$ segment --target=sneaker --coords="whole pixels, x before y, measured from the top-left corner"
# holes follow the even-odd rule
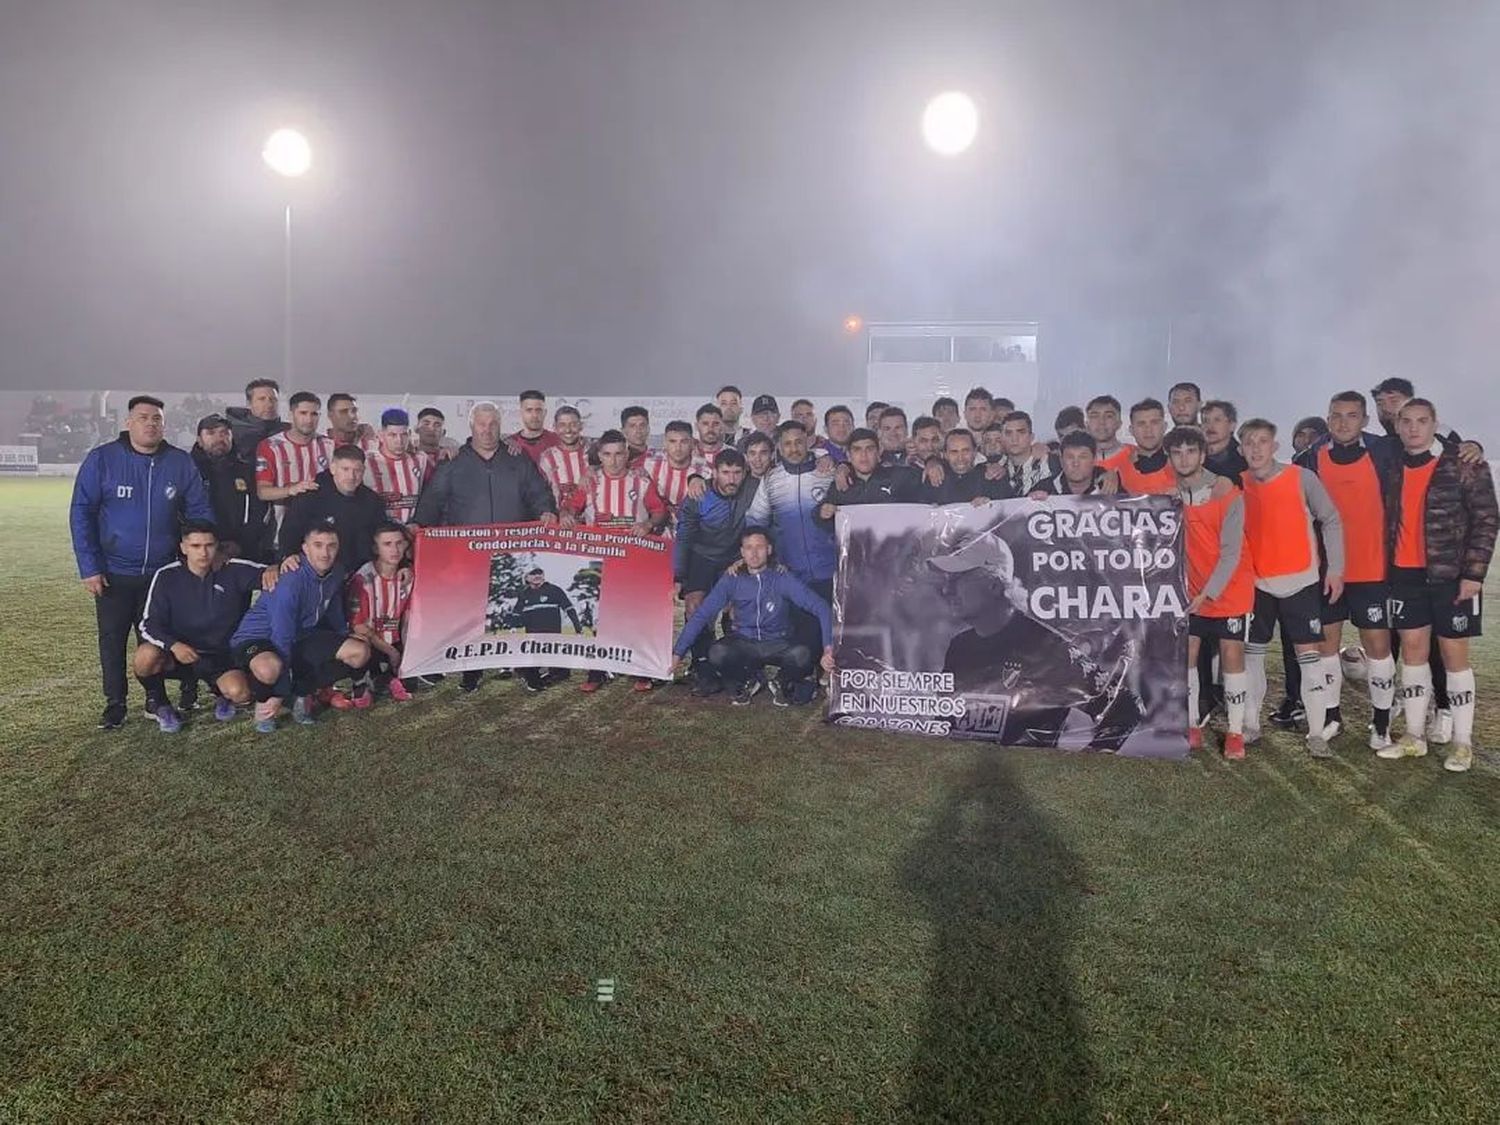
[[[735,692],[731,701],[733,705],[740,706],[748,705],[763,686],[759,679],[753,679],[738,687]]]
[[[1325,738],[1321,735],[1309,735],[1307,739],[1307,745],[1310,756],[1316,759],[1328,759],[1334,757],[1334,753]]]
[[[1230,760],[1241,760],[1245,758],[1246,752],[1246,742],[1244,734],[1228,733],[1225,737],[1223,756]]]
[[[1427,752],[1427,741],[1410,734],[1405,734],[1397,743],[1377,751],[1377,757],[1388,760],[1395,760],[1409,756],[1414,757],[1424,756]]]
[[[471,671],[462,673],[459,686],[460,691],[464,693],[471,693],[477,690],[480,684],[482,673],[477,671]]]
[[[1342,731],[1342,723],[1341,719],[1335,718],[1327,721],[1323,727],[1322,737],[1325,742],[1332,742]]]
[[[342,691],[329,691],[325,690],[318,692],[317,701],[335,710],[342,711],[354,710],[358,705],[355,700]],[[298,704],[294,703],[294,715]]]
[[[1283,730],[1293,730],[1306,719],[1305,709],[1300,702],[1295,702],[1289,699],[1283,699],[1276,709],[1270,714],[1269,719],[1272,724]]]
[[[1430,743],[1440,745],[1448,744],[1452,740],[1453,726],[1453,719],[1451,710],[1444,708],[1436,710],[1429,722],[1426,734],[1426,740]]]
[[[633,687],[633,691],[637,693],[645,693],[653,690],[654,684],[650,679],[639,678],[634,681]]]
[[[254,712],[255,722],[255,728],[258,733],[266,734],[274,732],[276,728],[276,721],[281,709],[279,702],[275,700],[270,700],[255,704]]]
[[[1471,746],[1464,744],[1454,744],[1452,751],[1448,754],[1443,763],[1444,769],[1451,772],[1467,772],[1473,765],[1473,751]]]
[[[587,679],[581,684],[580,689],[584,694],[591,694],[595,693],[601,688],[602,684],[598,681],[591,679]]]
[[[367,686],[352,696],[352,705],[354,709],[361,710],[366,710],[372,707],[374,703],[374,692]]]
[[[146,717],[154,717],[158,709],[167,703],[166,697],[148,696],[143,705],[143,712]]]
[[[215,702],[214,717],[217,722],[230,722],[236,717],[237,711],[236,705],[225,697],[219,697]]]
[[[292,710],[293,721],[300,725],[312,725],[315,721],[315,702],[310,696],[300,696],[295,698]]]
[[[771,679],[767,685],[768,694],[773,705],[779,707],[789,707],[789,701],[782,685],[778,679]]]
[[[1203,749],[1203,732],[1202,728],[1196,725],[1191,725],[1187,731],[1187,737],[1188,747],[1191,752]]]
[[[392,699],[398,702],[406,702],[412,700],[412,694],[400,678],[393,678],[390,682],[388,689]]]
[[[127,709],[125,705],[120,703],[112,703],[104,707],[98,727],[102,730],[118,730],[124,726],[127,715]]]
[[[541,680],[523,676],[522,683],[525,691],[532,694],[540,693],[548,686]]]
[[[1377,731],[1372,725],[1370,729],[1368,744],[1370,749],[1377,752],[1392,746],[1394,743],[1389,733]]]
[[[183,722],[182,717],[173,707],[164,702],[158,706],[154,716],[162,733],[167,734],[176,734],[182,729]]]

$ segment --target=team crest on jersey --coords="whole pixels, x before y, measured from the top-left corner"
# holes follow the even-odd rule
[[[1461,614],[1459,615],[1454,615],[1452,619],[1452,628],[1456,631],[1466,631],[1469,625],[1469,616]]]
[[[632,502],[635,502],[639,497],[639,490],[633,487],[627,491],[627,499]]]
[[[1371,606],[1366,608],[1367,620],[1374,624],[1378,624],[1382,617],[1382,612],[1380,607],[1376,606]]]

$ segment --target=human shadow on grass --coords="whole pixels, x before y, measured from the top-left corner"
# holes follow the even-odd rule
[[[1082,868],[1017,782],[1000,749],[979,752],[974,770],[955,790],[906,863],[907,884],[926,901],[936,936],[925,1026],[914,1052],[908,1108],[918,1121],[1080,1121],[1090,1119],[1090,1065],[1066,956],[1076,929],[1078,897],[1083,889]]]

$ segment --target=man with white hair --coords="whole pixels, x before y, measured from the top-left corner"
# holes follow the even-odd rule
[[[429,484],[422,490],[412,522],[419,526],[478,525],[540,521],[548,527],[557,523],[557,505],[551,488],[528,455],[512,453],[503,444],[501,409],[492,402],[479,402],[470,412],[471,437],[450,460],[439,464]],[[466,691],[476,690],[482,673],[472,671],[463,673],[461,688]]]

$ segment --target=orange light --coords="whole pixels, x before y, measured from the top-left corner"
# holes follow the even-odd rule
[[[845,318],[843,325],[845,332],[852,335],[857,333],[863,328],[863,321],[858,315],[852,315]]]

